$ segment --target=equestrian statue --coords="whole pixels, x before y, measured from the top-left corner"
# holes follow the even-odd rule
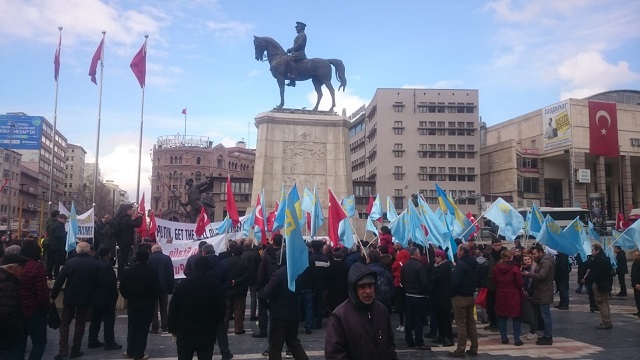
[[[338,91],[345,89],[347,82],[345,75],[345,68],[343,62],[338,59],[325,59],[317,58],[307,59],[305,51],[307,39],[305,32],[306,24],[296,21],[296,30],[297,34],[292,47],[285,51],[279,43],[270,37],[260,37],[254,36],[255,58],[259,61],[263,61],[265,51],[270,65],[271,74],[277,81],[280,92],[280,104],[275,108],[282,109],[284,105],[284,93],[285,79],[290,81],[285,85],[295,87],[297,81],[305,81],[311,79],[317,94],[317,101],[313,111],[317,111],[323,95],[321,88],[324,84],[332,96],[332,105],[328,112],[333,112],[335,105],[335,92],[331,83],[332,77],[332,64],[335,69],[336,77],[340,84]]]

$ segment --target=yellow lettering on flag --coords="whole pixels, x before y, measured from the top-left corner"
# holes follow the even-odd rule
[[[505,214],[509,214],[510,210],[510,208],[507,204],[503,203],[500,203],[498,206],[500,211],[504,213]]]
[[[286,236],[289,237],[291,233],[294,229],[296,229],[297,224],[296,223],[293,219],[292,215],[289,209],[285,209],[285,222],[284,227]]]
[[[555,223],[548,223],[547,226],[548,230],[556,234],[560,234],[562,231],[560,227]]]

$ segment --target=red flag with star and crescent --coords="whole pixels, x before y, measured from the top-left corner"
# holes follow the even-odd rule
[[[196,223],[195,232],[196,236],[200,237],[205,233],[206,229],[210,224],[210,220],[205,210],[205,206],[201,206],[201,211],[196,221]]]
[[[617,116],[617,110],[616,103],[590,101],[588,102],[590,138],[590,154],[595,156],[618,157],[620,153],[618,137]]]
[[[264,218],[264,212],[262,208],[262,206],[260,194],[258,194],[257,197],[256,206],[255,225],[258,226],[261,232],[261,242],[266,245],[268,243],[268,239],[266,233],[266,222]]]

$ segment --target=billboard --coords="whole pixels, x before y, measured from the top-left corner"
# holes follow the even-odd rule
[[[0,115],[0,147],[6,148],[10,147],[15,150],[38,150],[40,146],[43,118],[39,116],[9,115]]]
[[[545,152],[566,146],[571,145],[572,141],[572,128],[570,110],[570,100],[566,100],[547,107],[542,109],[543,143],[543,148]]]

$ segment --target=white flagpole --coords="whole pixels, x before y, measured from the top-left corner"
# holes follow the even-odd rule
[[[57,125],[57,118],[58,96],[59,74],[58,75],[58,79],[56,79],[55,95],[54,116],[53,126],[52,141],[52,158],[49,177],[49,190],[48,203],[49,211],[51,211],[52,200],[52,196],[53,180],[55,154],[56,154],[55,150],[55,146],[56,140],[55,138]],[[60,34],[60,40],[61,38],[61,32],[64,27],[60,26],[58,27]]]
[[[137,177],[137,186],[136,199],[139,199],[140,189],[141,166],[142,150],[143,123],[144,113],[144,98],[145,94],[146,82],[145,81],[145,86],[142,87],[142,94],[141,117],[140,124],[139,147],[139,153]],[[145,45],[144,43],[145,51],[145,55],[147,50],[147,40],[149,36],[145,34]]]
[[[97,123],[96,148],[96,153],[94,173],[92,193],[92,206],[95,210],[96,188],[97,180],[98,176],[99,162],[100,137],[101,123],[101,105],[102,101],[103,79],[103,70],[104,66],[103,62],[104,58],[104,43],[106,31],[103,30],[102,33],[103,34],[102,45],[100,60],[100,81],[99,98],[98,119]]]

